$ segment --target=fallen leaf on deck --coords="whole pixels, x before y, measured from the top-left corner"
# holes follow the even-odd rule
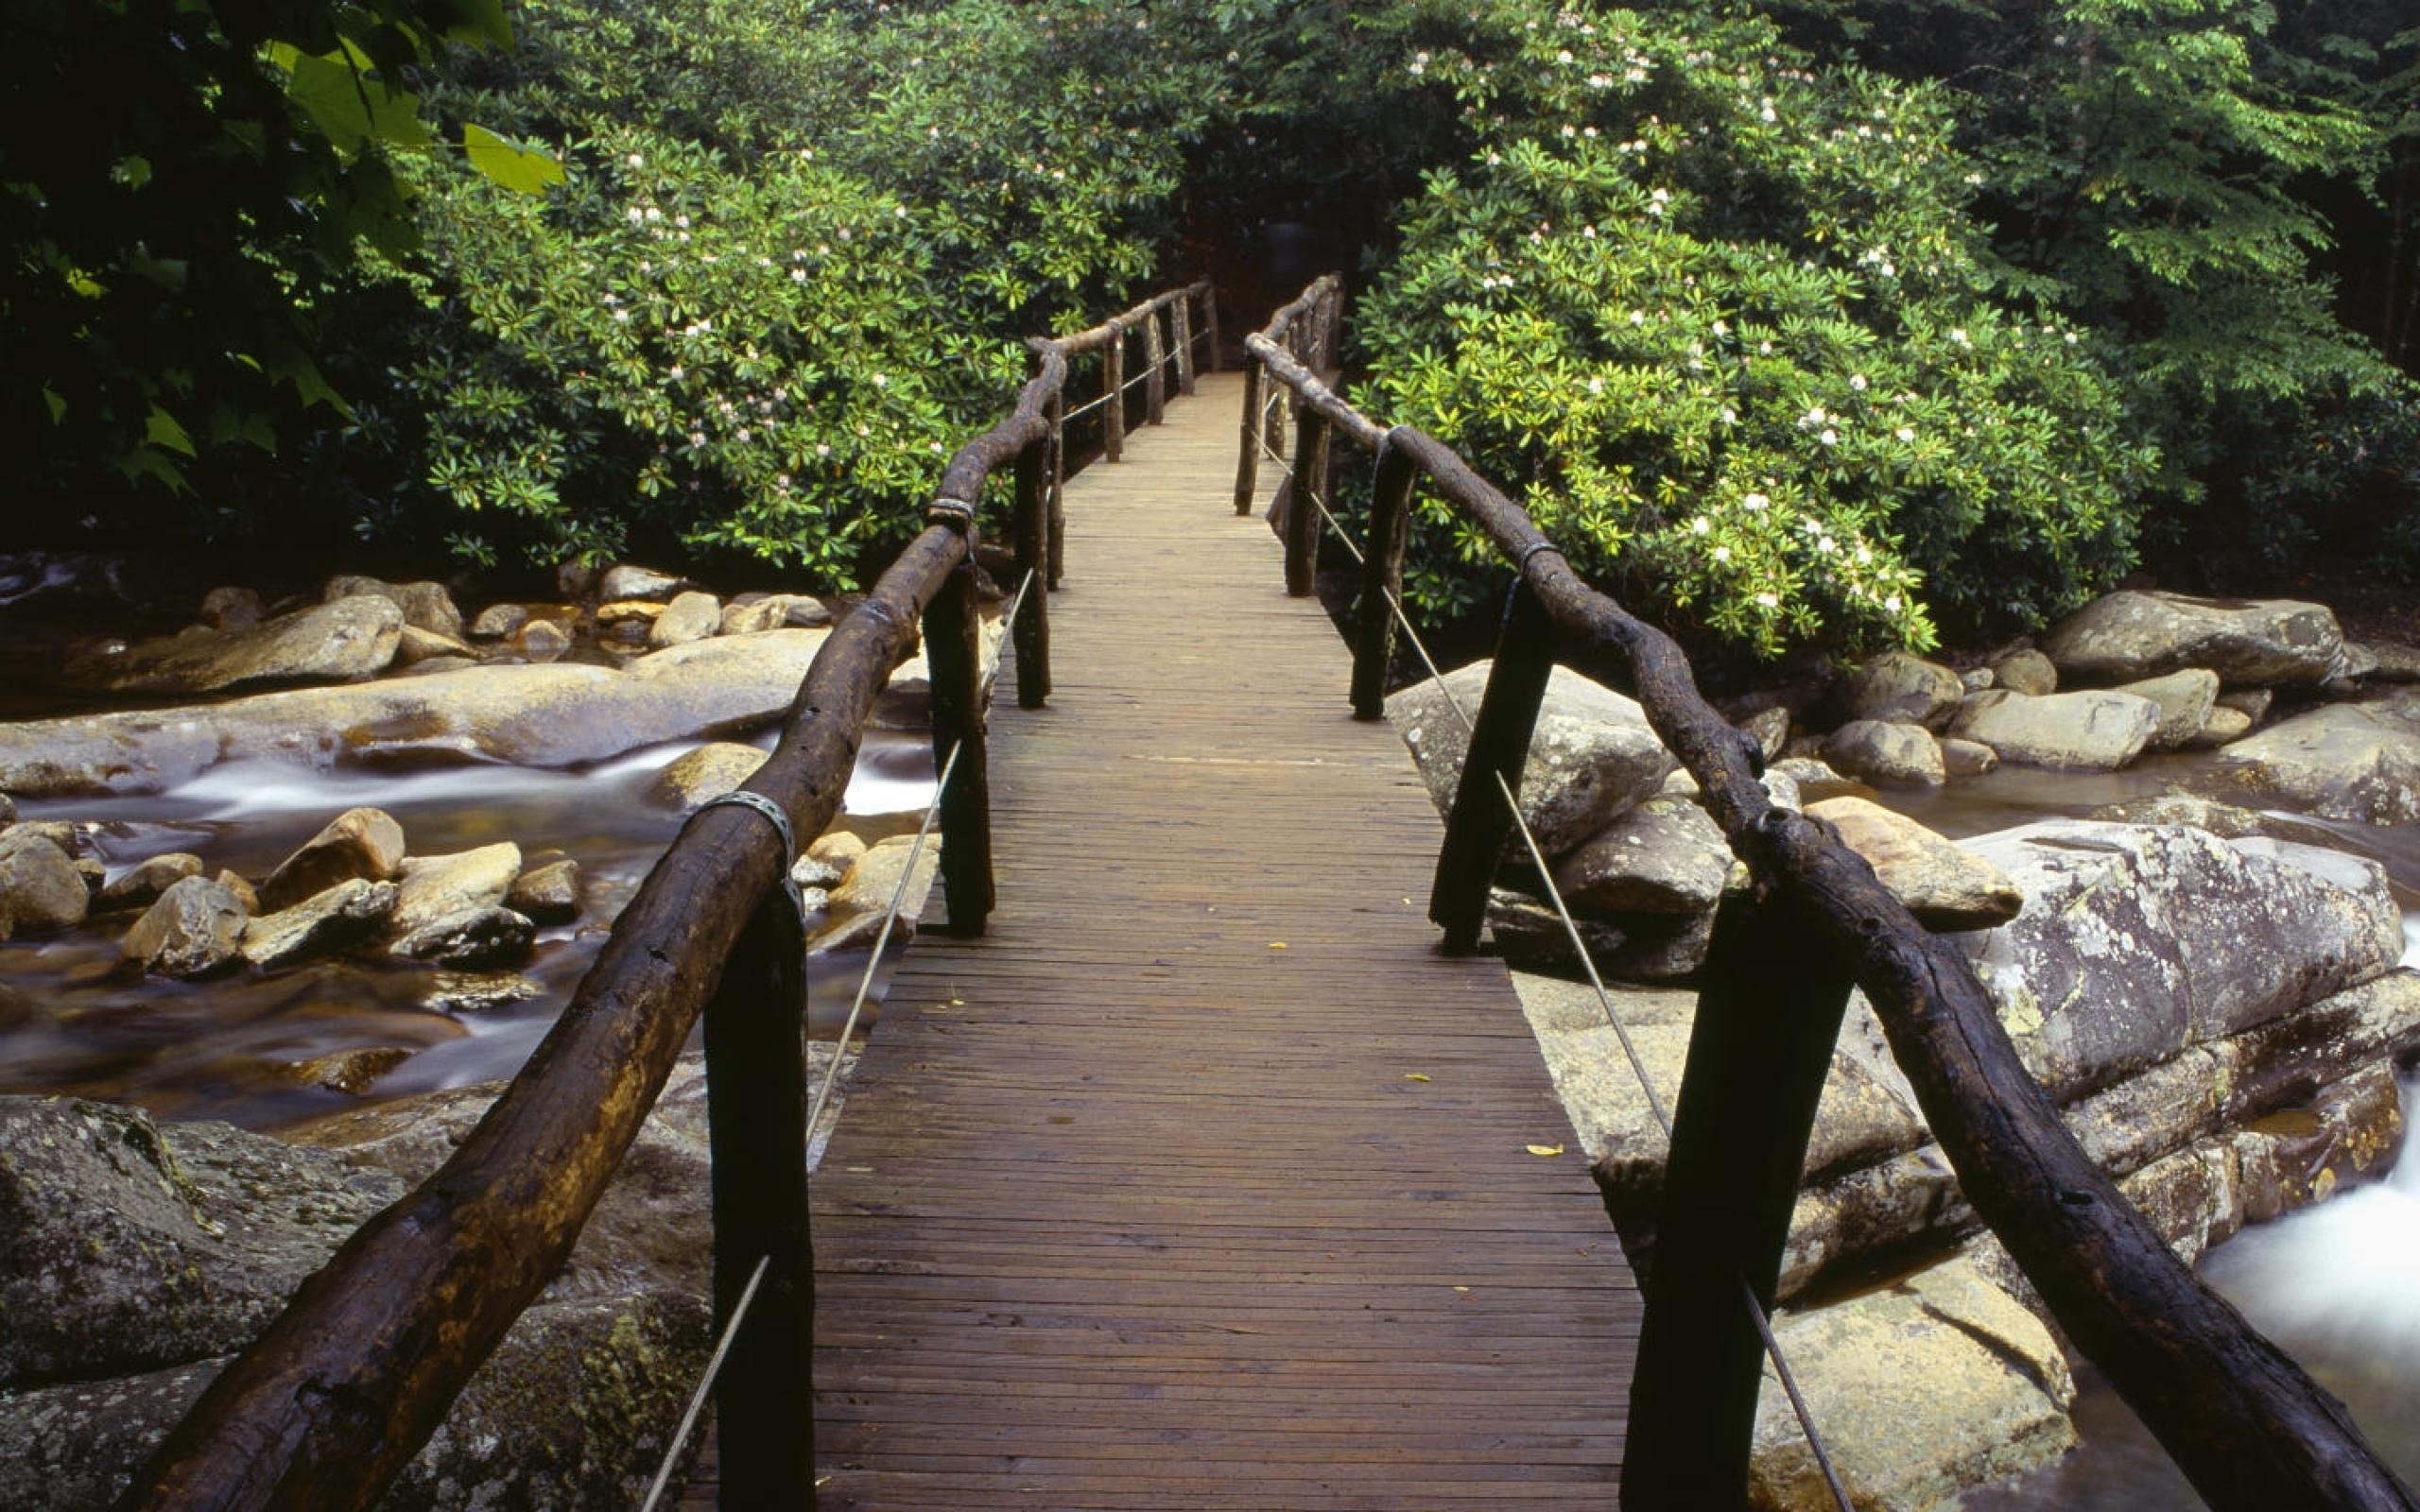
[[[1424,1074],[1416,1073],[1407,1073],[1404,1079],[1416,1082],[1426,1083],[1431,1082],[1431,1077]]]
[[[1526,1146],[1528,1152],[1534,1156],[1543,1157],[1553,1157],[1564,1153],[1564,1144],[1557,1143],[1552,1146],[1533,1143]]]

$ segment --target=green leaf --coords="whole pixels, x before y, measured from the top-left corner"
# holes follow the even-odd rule
[[[42,392],[55,425],[62,421],[67,408],[67,402],[46,384],[42,387]]]
[[[566,175],[561,163],[544,151],[527,147],[474,124],[465,124],[463,144],[475,167],[500,186],[522,193],[540,194],[550,184],[563,182]]]
[[[287,92],[339,151],[351,154],[372,140],[401,146],[424,146],[430,140],[419,115],[419,96],[389,86],[338,58],[297,56]]]
[[[165,410],[156,405],[151,408],[146,425],[146,439],[148,443],[167,448],[188,457],[196,455],[194,444],[182,425]]]

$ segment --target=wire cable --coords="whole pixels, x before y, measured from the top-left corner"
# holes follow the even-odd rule
[[[769,1267],[769,1254],[759,1259],[741,1294],[680,1420],[640,1512],[652,1512],[667,1486],[742,1323]]]

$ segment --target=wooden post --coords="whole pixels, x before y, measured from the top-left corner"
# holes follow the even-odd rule
[[[1104,457],[1110,463],[1121,462],[1125,427],[1124,364],[1125,328],[1121,321],[1114,318],[1108,322],[1113,335],[1104,348]]]
[[[1386,682],[1393,653],[1396,624],[1390,599],[1400,596],[1411,496],[1418,475],[1418,462],[1409,451],[1394,444],[1392,433],[1379,449],[1359,599],[1351,697],[1356,718],[1371,721],[1383,717]]]
[[[1516,578],[1507,603],[1490,678],[1478,713],[1440,853],[1429,905],[1429,918],[1444,930],[1443,949],[1458,954],[1475,950],[1484,921],[1488,898],[1504,849],[1516,827],[1495,780],[1500,774],[1517,801],[1528,748],[1554,662],[1555,631],[1543,607],[1524,577]]]
[[[1169,306],[1179,395],[1191,396],[1196,393],[1196,373],[1194,361],[1189,292],[1178,292]]]
[[[1054,438],[1047,433],[1030,441],[1017,455],[1014,481],[1014,546],[1019,578],[1030,576],[1024,606],[1011,628],[1016,651],[1019,705],[1028,709],[1043,707],[1050,691],[1049,643],[1047,616],[1049,536],[1050,457]]]
[[[1147,310],[1144,324],[1147,369],[1146,393],[1148,422],[1155,426],[1164,423],[1167,394],[1166,380],[1167,354],[1162,333],[1160,312]]]
[[[940,868],[952,936],[980,936],[994,900],[990,829],[987,759],[975,575],[970,560],[953,572],[924,615],[924,635],[931,686],[932,744],[936,773],[944,770],[956,749],[956,768],[939,800],[939,826],[943,841]]]
[[[1633,1383],[1620,1504],[1634,1512],[1692,1512],[1743,1506],[1765,1352],[1745,1298],[1748,1290],[1770,1314],[1811,1128],[1852,985],[1840,954],[1828,947],[1805,906],[1784,897],[1732,893],[1720,903],[1679,1092],[1653,1255],[1645,1281],[1647,1306]]]
[[[791,893],[778,885],[769,891],[739,936],[704,1013],[703,1041],[708,1083],[716,1326],[721,1332],[762,1258],[769,1262],[716,1385],[721,1506],[815,1506],[812,1380],[814,1284],[806,1162],[811,1098],[805,1051],[806,997],[803,923]]]
[[[1203,320],[1207,356],[1206,370],[1215,373],[1224,370],[1220,340],[1218,296],[1214,286],[1206,286],[1203,292]]]
[[[1284,523],[1286,547],[1285,576],[1288,594],[1295,597],[1309,596],[1314,591],[1316,562],[1321,531],[1320,494],[1324,486],[1329,449],[1330,423],[1325,416],[1308,405],[1302,408],[1297,426],[1297,449],[1288,493],[1288,510]]]
[[[1049,425],[1047,529],[1047,588],[1056,591],[1063,580],[1064,558],[1065,404],[1063,391],[1053,393],[1048,405]]]
[[[1248,353],[1245,365],[1238,470],[1235,494],[1235,514],[1239,517],[1250,515],[1254,498],[1262,438],[1259,412],[1268,380],[1265,364]]]
[[[1288,455],[1287,439],[1288,406],[1291,402],[1291,392],[1273,374],[1265,371],[1262,387],[1263,405],[1265,412],[1265,439],[1268,450],[1278,458]],[[1289,333],[1289,343],[1296,338]]]

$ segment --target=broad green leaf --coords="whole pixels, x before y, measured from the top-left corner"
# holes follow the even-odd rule
[[[146,440],[190,457],[196,455],[194,444],[182,425],[169,413],[156,405],[150,410],[146,426]]]
[[[499,185],[522,193],[540,194],[550,184],[562,182],[566,177],[562,163],[542,150],[526,147],[475,124],[465,124],[463,144],[475,167]]]
[[[351,154],[371,139],[397,146],[424,146],[430,140],[419,115],[419,96],[391,87],[340,60],[300,56],[294,61],[288,94],[338,149]]]

